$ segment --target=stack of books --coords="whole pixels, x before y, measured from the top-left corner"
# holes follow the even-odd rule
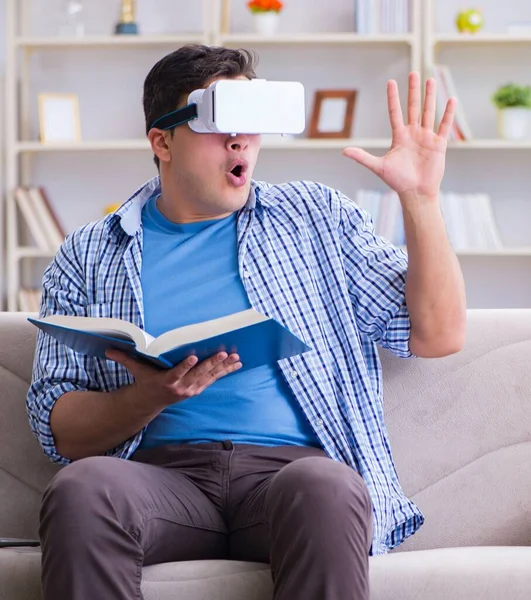
[[[410,32],[410,4],[409,0],[355,0],[355,32],[362,35],[389,34],[404,34]]]
[[[45,191],[42,187],[25,187],[21,186],[16,188],[14,194],[15,202],[29,231],[29,233],[37,248],[52,255],[56,253],[65,238],[65,232],[51,204]]]
[[[459,194],[452,192],[445,192],[440,195],[441,209],[446,226],[449,239],[455,251],[484,250],[494,250],[504,248],[494,213],[490,196],[484,193],[466,194]],[[356,199],[358,206],[370,214],[373,220],[376,233],[395,245],[402,247],[405,243],[405,236],[402,212],[398,195],[393,191],[359,190]]]

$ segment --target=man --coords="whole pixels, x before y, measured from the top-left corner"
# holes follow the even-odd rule
[[[160,176],[146,183],[116,213],[71,234],[44,275],[42,314],[110,316],[131,320],[155,336],[172,328],[253,307],[279,320],[311,346],[312,352],[238,374],[239,356],[222,353],[198,364],[192,358],[167,371],[156,370],[115,351],[105,361],[76,354],[46,335],[39,334],[33,382],[27,398],[31,425],[49,458],[65,465],[45,491],[41,516],[44,598],[127,600],[140,597],[141,565],[172,561],[219,558],[271,562],[275,600],[366,600],[368,596],[368,555],[386,553],[416,531],[424,521],[419,509],[401,492],[383,420],[381,377],[376,344],[403,356],[441,357],[461,350],[465,326],[465,298],[462,274],[448,242],[437,199],[456,101],[449,101],[438,131],[434,133],[435,83],[428,80],[423,112],[418,74],[410,74],[407,124],[403,122],[396,83],[388,83],[388,99],[393,139],[391,150],[380,159],[352,147],[343,153],[373,171],[401,196],[408,255],[375,235],[370,217],[338,191],[310,181],[276,185],[251,180],[260,147],[260,136],[194,133],[186,124],[167,131],[156,127],[157,119],[185,104],[189,93],[221,78],[254,78],[252,58],[246,51],[189,45],[161,59],[148,74],[143,88],[146,128]]]

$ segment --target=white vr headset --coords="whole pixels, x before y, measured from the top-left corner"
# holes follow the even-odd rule
[[[298,134],[304,131],[305,121],[304,86],[298,82],[287,82],[267,81],[262,79],[244,80],[225,79],[216,81],[206,88],[193,91],[188,97],[188,105],[158,118],[150,127],[165,130],[187,123],[192,130],[198,133],[243,134]]]

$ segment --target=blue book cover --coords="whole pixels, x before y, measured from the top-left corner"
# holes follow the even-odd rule
[[[242,366],[239,372],[266,364],[271,364],[279,360],[305,352],[311,349],[305,342],[293,334],[276,320],[263,315],[252,309],[235,314],[173,330],[154,338],[133,324],[118,319],[51,315],[42,319],[27,319],[44,332],[75,351],[85,355],[106,358],[105,351],[112,349],[120,350],[132,356],[162,368],[171,368],[190,355],[196,355],[201,361],[221,351],[239,354]]]

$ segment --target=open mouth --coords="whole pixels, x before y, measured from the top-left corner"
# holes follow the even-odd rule
[[[248,168],[248,163],[243,159],[239,159],[229,164],[228,177],[232,184],[239,187],[245,185],[247,180],[246,175]]]
[[[243,165],[239,164],[238,164],[230,171],[233,175],[239,178],[243,173]]]

